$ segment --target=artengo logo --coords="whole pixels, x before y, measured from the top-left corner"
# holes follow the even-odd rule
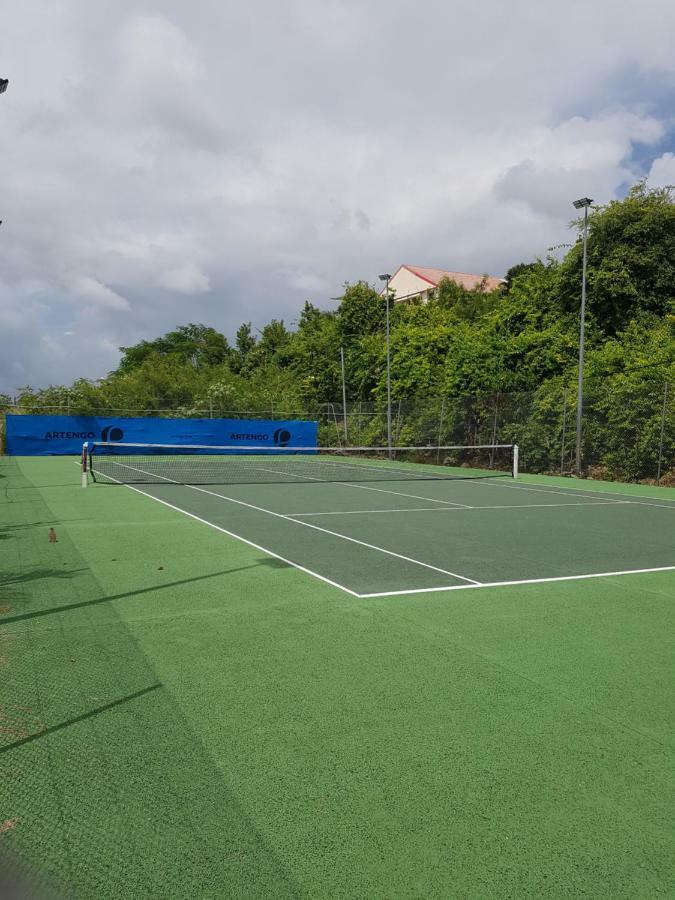
[[[105,442],[118,442],[122,441],[124,434],[121,428],[113,426],[105,426],[101,432],[101,439]]]
[[[265,441],[269,440],[269,434],[243,434],[233,433],[229,435],[231,440],[252,440]]]
[[[91,439],[95,437],[95,432],[91,431],[71,432],[60,432],[54,431],[52,432],[46,432],[44,436],[45,440],[79,439]]]

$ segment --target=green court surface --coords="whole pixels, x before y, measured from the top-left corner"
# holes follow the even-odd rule
[[[675,495],[667,489],[542,478],[352,483],[92,486],[82,491],[73,458],[1,459],[0,464],[0,854],[9,872],[60,896],[108,898],[241,897],[673,897],[674,832],[673,715],[675,564]]]

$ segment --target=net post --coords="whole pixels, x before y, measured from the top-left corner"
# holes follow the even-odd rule
[[[519,448],[517,444],[513,444],[513,478],[516,479],[518,478],[519,466]]]
[[[82,450],[81,473],[81,488],[87,488],[88,486],[87,468],[88,462],[88,442],[84,442]]]

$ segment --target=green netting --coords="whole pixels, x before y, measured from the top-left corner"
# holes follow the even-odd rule
[[[114,607],[114,601],[130,594],[108,597],[38,493],[9,460],[2,461],[3,523],[0,527],[0,818],[0,848],[10,875],[26,877],[45,891],[81,897],[153,897],[294,896],[295,888],[249,820]],[[48,528],[55,524],[58,543],[48,541]]]

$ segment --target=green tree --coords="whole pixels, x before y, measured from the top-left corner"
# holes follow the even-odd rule
[[[588,261],[588,308],[604,334],[613,335],[626,326],[632,317],[641,312],[649,312],[662,316],[675,309],[675,189],[671,187],[648,189],[644,181],[634,186],[623,201],[614,201],[592,212],[589,218]],[[582,248],[580,240],[568,254],[561,266],[560,299],[564,311],[579,310],[582,261]],[[581,218],[574,224],[580,230],[583,222]]]
[[[336,315],[330,312],[323,312],[307,301],[300,316],[298,327],[289,344],[287,358],[291,370],[298,380],[302,397],[305,402],[316,403],[330,402],[339,395],[339,355],[340,339]]]
[[[286,360],[284,353],[290,341],[290,335],[285,326],[283,320],[273,319],[263,327],[260,338],[251,349],[247,357],[247,363],[251,369],[267,365],[273,361],[280,365],[284,364]]]
[[[249,357],[256,344],[256,339],[252,332],[251,322],[241,324],[236,333],[235,344],[236,349],[232,361],[232,367],[235,372],[242,372],[247,366]]]
[[[338,334],[344,346],[376,332],[384,333],[386,310],[385,299],[370,285],[364,281],[360,281],[352,285],[346,283],[337,312]]]
[[[133,346],[120,348],[123,355],[116,372],[120,374],[131,372],[151,356],[175,356],[197,369],[220,364],[230,358],[230,349],[226,338],[213,328],[200,324],[189,323],[152,341],[144,340]]]
[[[529,273],[532,269],[536,267],[537,263],[533,262],[527,263],[521,262],[509,268],[505,277],[505,283],[503,289],[505,293],[509,293],[516,278],[520,277]]]

